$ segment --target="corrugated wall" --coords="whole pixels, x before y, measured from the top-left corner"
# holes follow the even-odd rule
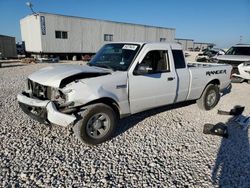
[[[42,52],[67,53],[94,53],[105,43],[104,38],[104,34],[113,34],[113,42],[120,41],[144,41],[159,42],[161,38],[166,38],[166,41],[173,42],[175,37],[175,29],[171,29],[147,26],[140,25],[106,21],[91,19],[57,15],[44,13],[40,13],[40,16],[45,16],[45,22],[46,34],[44,35],[41,34],[41,26],[39,21],[39,26],[33,23],[29,23],[29,17],[24,18],[21,22],[26,24],[21,24],[22,38],[25,39],[26,46],[31,52],[34,48],[37,51],[39,44],[37,40],[33,40],[33,37],[28,37],[29,33],[24,34],[25,31],[31,30],[31,27],[37,27],[33,30],[39,34],[38,40],[42,39],[41,40]],[[60,31],[68,31],[68,39],[55,39],[55,30]],[[33,19],[34,23],[37,21]]]
[[[16,38],[7,36],[1,35],[0,36],[0,52],[2,57],[4,58],[8,58],[15,57],[17,56],[16,45],[15,39]]]

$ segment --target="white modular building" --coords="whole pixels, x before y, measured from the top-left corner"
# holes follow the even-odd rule
[[[174,42],[175,36],[175,28],[168,28],[144,25],[101,20],[86,18],[53,14],[41,12],[35,15],[29,15],[20,20],[21,32],[22,39],[25,43],[26,52],[37,54],[79,55],[96,53],[99,48],[104,44],[108,42],[129,41],[131,42],[136,41],[159,42]]]

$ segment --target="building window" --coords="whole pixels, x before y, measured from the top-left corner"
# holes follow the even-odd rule
[[[66,31],[55,31],[55,38],[60,39],[67,39],[68,37],[68,32]]]
[[[113,41],[113,35],[111,34],[104,34],[104,41]]]
[[[166,42],[166,38],[160,38],[160,42]]]
[[[62,31],[62,37],[63,39],[67,39],[68,37],[67,32],[66,31]]]

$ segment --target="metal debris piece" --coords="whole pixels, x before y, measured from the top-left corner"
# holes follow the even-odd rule
[[[228,112],[229,111],[218,110],[218,112],[217,113],[221,115],[229,115],[238,116],[242,114],[245,108],[244,106],[240,106],[238,105],[236,106]]]
[[[221,136],[227,138],[228,138],[228,131],[227,127],[224,123],[220,122],[214,125],[215,124],[205,124],[204,126],[203,133],[206,134],[216,135]]]

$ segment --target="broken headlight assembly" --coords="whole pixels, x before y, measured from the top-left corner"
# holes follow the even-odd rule
[[[66,95],[60,90],[56,88],[50,87],[48,87],[48,98],[53,101],[64,102],[66,101]]]

